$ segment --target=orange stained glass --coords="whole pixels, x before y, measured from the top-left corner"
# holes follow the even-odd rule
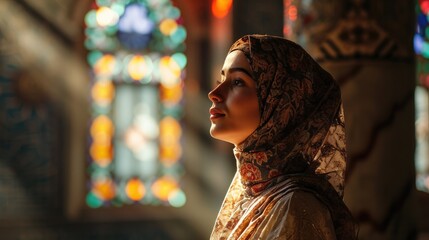
[[[116,62],[116,60],[114,56],[110,54],[107,54],[105,55],[99,59],[97,61],[94,66],[94,72],[98,75],[112,75],[114,71]]]
[[[160,30],[164,35],[169,36],[173,34],[176,30],[178,26],[177,25],[176,21],[172,19],[164,19],[160,24]]]
[[[141,180],[137,178],[133,178],[128,181],[125,187],[125,191],[127,195],[130,199],[134,201],[138,201],[142,199],[144,196],[146,192],[145,186]]]
[[[182,131],[181,127],[178,121],[172,117],[166,117],[161,120],[160,125],[160,140],[162,144],[166,144],[166,145],[170,144],[175,143],[180,139],[182,132]]]
[[[130,76],[133,80],[140,80],[152,73],[151,65],[148,64],[146,58],[141,55],[137,55],[133,57],[132,57],[128,64],[128,68],[127,69]]]
[[[182,152],[182,149],[179,143],[175,143],[177,144],[162,145],[160,149],[160,161],[164,164],[168,166],[170,166],[177,162],[181,156]]]
[[[169,56],[165,56],[160,59],[159,68],[160,66],[161,80],[161,84],[162,84],[168,87],[171,86],[176,85],[180,81],[181,69],[179,65],[174,59]]]
[[[180,83],[170,86],[166,87],[168,86],[161,85],[160,91],[161,101],[166,102],[170,104],[174,104],[178,103],[181,99],[183,95],[182,87]]]
[[[114,131],[114,127],[112,122],[110,118],[105,115],[100,115],[94,119],[92,123],[90,131],[92,137],[94,141],[98,141],[99,140],[101,141],[105,139],[111,139],[113,135]]]
[[[298,11],[296,6],[294,5],[293,5],[289,7],[288,12],[288,17],[291,21],[295,21],[297,19]]]
[[[288,36],[291,31],[291,27],[289,25],[285,25],[283,28],[283,34],[286,36]]]
[[[97,179],[93,182],[92,191],[97,197],[105,201],[106,201],[110,200],[114,198],[116,194],[116,191],[115,186],[113,182],[110,178],[99,178],[101,179]]]
[[[231,8],[232,4],[232,0],[213,0],[212,3],[211,7],[212,13],[216,18],[222,18],[226,16],[229,12]]]
[[[91,90],[93,100],[98,104],[105,105],[107,105],[111,103],[114,97],[115,92],[115,88],[113,82],[108,80],[104,80],[102,81],[97,81],[92,88],[92,92]]]
[[[151,188],[152,191],[155,196],[159,199],[165,201],[167,201],[170,195],[176,191],[179,187],[177,181],[171,177],[165,176],[156,180],[153,184]]]
[[[104,144],[100,144],[96,142],[95,142],[91,145],[90,150],[90,154],[94,162],[98,164],[99,166],[104,167],[108,166],[112,161],[113,157],[113,149],[111,145],[109,143],[108,145]]]

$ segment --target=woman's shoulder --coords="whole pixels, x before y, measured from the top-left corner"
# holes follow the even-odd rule
[[[311,214],[312,216],[321,214],[325,215],[330,213],[328,206],[317,196],[312,192],[299,189],[294,190],[281,193],[277,196],[278,200],[276,201],[276,205],[282,206],[286,208],[290,213],[302,215],[302,214],[306,215]]]
[[[345,207],[342,199],[328,181],[322,176],[292,175],[280,181],[277,185],[272,188],[272,193],[276,194],[280,201],[301,209],[308,210],[315,210],[319,209],[329,212],[336,208]]]
[[[302,217],[309,216],[307,217],[313,218],[316,216],[323,216],[324,218],[328,217],[330,220],[330,212],[328,206],[323,202],[313,193],[308,191],[302,190],[294,190],[286,194],[283,198],[284,200],[289,202],[287,203],[289,210],[290,214],[298,215]]]
[[[312,193],[307,191],[299,190],[293,190],[281,195],[277,195],[278,199],[272,207],[271,211],[261,225],[273,226],[271,239],[336,239],[334,227],[330,212],[327,206]]]
[[[279,231],[275,231],[276,235],[284,237],[279,239],[285,239],[284,236],[291,237],[287,239],[356,239],[356,228],[351,214],[341,198],[330,184],[319,177],[295,176],[290,176],[271,188],[266,196],[266,200],[272,203],[267,209],[271,210],[267,213],[267,225],[275,226],[279,227]],[[290,229],[295,229],[291,233]]]

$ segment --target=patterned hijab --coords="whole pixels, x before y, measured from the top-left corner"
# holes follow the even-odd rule
[[[344,117],[342,109],[340,89],[331,75],[320,67],[305,50],[298,45],[283,38],[264,35],[247,35],[236,41],[228,51],[242,51],[249,62],[256,85],[259,104],[260,123],[256,130],[234,149],[237,165],[237,172],[232,182],[216,221],[211,239],[224,239],[224,235],[232,239],[237,239],[232,235],[240,233],[242,237],[246,231],[255,232],[258,227],[253,220],[244,224],[243,216],[247,214],[253,218],[252,212],[261,212],[270,197],[281,191],[285,192],[303,187],[321,198],[328,205],[333,216],[346,216],[334,219],[337,234],[343,226],[340,222],[349,217],[349,213],[342,200],[346,162]],[[253,202],[261,201],[260,205],[254,203],[250,203],[245,214],[242,205],[248,201]],[[350,229],[348,224],[345,228]],[[240,224],[242,229],[238,230]]]
[[[240,50],[245,54],[250,64],[256,84],[261,116],[260,124],[256,130],[242,143],[234,149],[242,184],[246,187],[250,195],[256,195],[262,190],[274,184],[279,176],[299,173],[325,175],[341,197],[343,195],[346,161],[344,119],[342,112],[340,89],[330,74],[324,70],[298,45],[283,38],[263,35],[250,35],[240,39],[233,44],[229,52]]]

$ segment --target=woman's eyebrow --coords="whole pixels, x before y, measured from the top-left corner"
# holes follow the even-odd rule
[[[228,71],[229,73],[233,73],[238,71],[241,72],[245,73],[247,75],[252,78],[252,75],[251,74],[247,69],[239,67],[232,67],[234,68],[229,68]],[[222,77],[223,76],[225,75],[225,71],[223,69],[221,72]]]

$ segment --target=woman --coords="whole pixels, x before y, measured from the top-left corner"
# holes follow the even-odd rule
[[[231,47],[225,61],[218,84],[208,95],[213,104],[210,110],[211,127],[210,132],[214,138],[235,144],[234,153],[237,164],[237,172],[232,182],[215,223],[210,239],[356,239],[356,230],[351,215],[342,200],[346,162],[344,120],[341,103],[340,89],[330,74],[323,70],[300,46],[283,38],[264,35],[247,35],[236,41]]]

